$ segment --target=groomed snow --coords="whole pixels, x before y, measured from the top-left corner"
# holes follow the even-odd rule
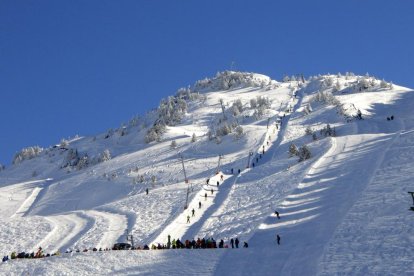
[[[126,136],[114,136],[104,140],[103,135],[73,139],[68,146],[96,154],[108,147],[112,156],[111,160],[80,170],[60,169],[65,151],[58,148],[0,172],[0,253],[10,256],[10,252],[33,251],[40,246],[48,253],[62,252],[61,256],[39,259],[19,259],[0,264],[0,273],[5,275],[176,275],[184,273],[193,275],[413,275],[412,246],[414,239],[414,212],[408,210],[413,201],[407,191],[414,191],[412,182],[414,145],[413,91],[396,85],[391,88],[381,88],[378,81],[371,80],[372,87],[364,91],[352,90],[359,77],[324,76],[301,85],[297,82],[277,83],[262,75],[254,74],[255,80],[269,84],[262,87],[239,87],[223,91],[206,91],[204,100],[190,103],[185,117],[180,124],[169,127],[161,142],[145,144],[140,126],[130,129]],[[249,248],[232,249],[121,251],[62,253],[68,249],[110,248],[115,242],[124,242],[126,229],[133,235],[136,245],[166,243],[168,235],[182,240],[213,237],[218,241],[222,238],[228,246],[229,240],[236,237],[242,242],[248,242]],[[232,134],[223,137],[219,144],[208,139],[206,132],[222,118],[221,98],[227,111],[238,98],[246,109],[237,121],[244,128],[244,135],[238,139]],[[360,110],[364,120],[344,118],[335,106],[313,101],[313,97],[319,91],[332,91],[331,87],[320,85],[329,78],[340,84],[342,90],[333,93],[339,102]],[[252,117],[253,110],[249,109],[250,100],[258,96],[268,97],[273,102],[260,118]],[[312,158],[301,162],[288,154],[290,143],[309,146]],[[326,137],[319,132],[329,123],[336,131],[335,137]],[[185,183],[180,156],[182,155],[189,183]],[[316,135],[316,140],[304,132],[310,126]],[[281,236],[281,245],[276,244],[276,233]],[[273,214],[276,209],[280,214],[280,220]],[[188,208],[184,209],[188,190]],[[198,140],[191,143],[193,132]],[[306,115],[309,104],[313,111]],[[144,182],[136,181],[143,174]],[[177,147],[170,146],[174,139]],[[387,120],[392,114],[395,120]]]

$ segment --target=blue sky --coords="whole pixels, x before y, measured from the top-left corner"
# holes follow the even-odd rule
[[[414,24],[412,20],[414,1],[356,0],[339,1],[319,0],[276,1],[272,0],[238,1],[217,0],[201,1],[179,0],[89,1],[27,1],[1,0],[0,5],[0,106],[1,113],[0,163],[9,164],[15,152],[26,146],[37,145],[45,147],[59,142],[61,138],[78,135],[93,135],[126,122],[135,114],[142,114],[158,105],[160,99],[174,93],[178,88],[192,84],[199,79],[212,76],[218,71],[229,69],[233,61],[237,70],[262,73],[280,80],[284,74],[302,73],[306,76],[322,73],[331,73],[351,71],[360,74],[368,73],[405,86],[414,87],[413,70]]]

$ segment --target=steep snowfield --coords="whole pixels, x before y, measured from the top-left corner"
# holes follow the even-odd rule
[[[204,98],[189,102],[186,116],[176,125],[168,127],[160,142],[144,143],[145,128],[141,125],[130,127],[124,137],[116,133],[107,139],[104,134],[94,137],[80,137],[69,142],[69,147],[95,155],[109,148],[112,160],[80,169],[61,168],[67,149],[51,148],[45,153],[0,172],[0,252],[4,255],[22,251],[31,252],[41,245],[46,253],[87,248],[108,248],[118,241],[125,241],[125,230],[132,234],[136,245],[167,243],[167,235],[181,240],[213,237],[228,244],[232,237],[249,243],[249,249],[123,251],[73,253],[36,260],[15,260],[0,264],[0,273],[8,275],[73,275],[77,274],[176,275],[184,271],[190,275],[275,275],[390,274],[401,275],[414,273],[414,265],[411,259],[414,229],[413,212],[408,211],[411,200],[406,191],[412,190],[414,135],[414,117],[411,111],[414,101],[413,91],[395,85],[391,88],[380,88],[380,82],[370,78],[370,87],[359,92],[358,86],[362,79],[357,77],[325,76],[311,80],[302,85],[298,82],[278,83],[260,74],[250,74],[242,84],[226,90],[218,90],[223,80],[240,79],[240,74],[231,72],[221,78],[199,84]],[[234,132],[217,141],[208,139],[207,132],[223,122],[222,99],[228,121],[232,116],[232,105],[240,99],[244,111],[233,120],[243,127],[243,135],[238,139]],[[299,163],[297,157],[288,157],[289,146],[293,143],[299,147],[306,144],[313,156],[309,159]],[[337,105],[342,104],[345,114],[341,115],[335,105],[313,101],[318,92],[331,92],[333,87],[338,91],[334,93]],[[250,102],[259,96],[269,98],[272,104],[257,118]],[[335,128],[336,136],[327,138],[320,132],[328,124]],[[189,184],[184,182],[184,173],[180,157],[182,156]],[[363,120],[352,118],[360,109]],[[313,130],[315,136],[305,134],[308,126]],[[276,234],[281,235],[281,245],[276,244]],[[276,218],[274,210],[279,210],[281,219]],[[198,139],[191,143],[193,132]],[[392,114],[395,120],[387,120]]]

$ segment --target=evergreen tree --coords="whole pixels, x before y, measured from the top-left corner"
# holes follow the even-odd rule
[[[298,155],[299,152],[297,146],[295,144],[291,143],[289,147],[289,156],[291,157],[297,155]]]
[[[311,158],[311,153],[309,149],[306,145],[303,145],[303,146],[299,148],[299,154],[298,152],[299,160],[297,161],[301,162],[303,161]]]
[[[196,142],[197,140],[196,134],[194,132],[192,135],[191,142]]]

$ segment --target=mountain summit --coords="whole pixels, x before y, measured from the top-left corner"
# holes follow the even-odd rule
[[[36,146],[23,149],[13,157],[13,165],[0,170],[1,223],[0,250],[5,256],[15,252],[36,252],[41,246],[44,253],[73,252],[48,258],[47,262],[13,260],[0,266],[6,274],[179,274],[184,270],[190,275],[266,275],[409,274],[413,272],[411,241],[414,233],[413,212],[408,210],[412,200],[407,192],[413,190],[412,179],[414,164],[414,94],[412,90],[369,76],[356,76],[352,73],[314,76],[306,79],[301,75],[286,77],[280,82],[257,73],[225,71],[178,90],[176,94],[161,100],[157,108],[118,127],[94,136],[65,139],[45,149]],[[131,242],[132,237],[136,248],[145,246],[171,247],[171,240],[216,239],[217,247],[223,238],[223,248],[208,250],[139,250],[90,252],[92,248],[105,250],[118,242]],[[236,240],[248,243],[248,248],[231,249],[231,239]]]

